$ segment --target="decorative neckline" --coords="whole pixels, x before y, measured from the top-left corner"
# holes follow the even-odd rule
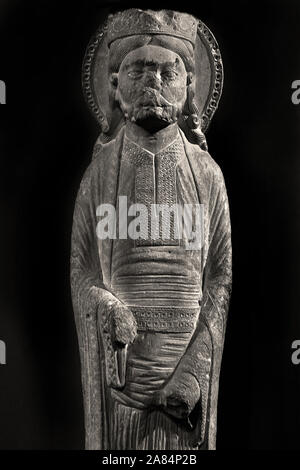
[[[134,144],[153,155],[155,155],[161,152],[173,144],[175,140],[179,137],[178,127],[177,123],[171,124],[165,128],[158,131],[154,134],[150,133],[136,124],[131,122],[127,122],[125,130],[125,138]]]

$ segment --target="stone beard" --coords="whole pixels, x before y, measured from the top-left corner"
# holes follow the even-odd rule
[[[185,109],[192,81],[193,47],[177,26],[188,23],[192,35],[195,20],[191,15],[136,10],[114,15],[108,28],[111,33],[110,52],[111,56],[110,83],[111,103],[119,107],[125,118],[125,124],[114,139],[104,145],[97,145],[94,157],[82,180],[75,207],[72,238],[71,275],[72,293],[81,357],[86,427],[86,445],[87,449],[142,450],[168,450],[211,449],[215,447],[218,384],[231,283],[231,248],[229,211],[225,186],[221,170],[208,153],[189,141],[178,123]],[[112,204],[118,211],[118,201],[126,195],[127,205],[140,204],[149,209],[155,204],[204,205],[204,243],[201,249],[186,250],[187,239],[164,238],[161,234],[155,239],[146,228],[138,239],[98,238],[95,231],[98,223],[97,208],[103,204]],[[116,33],[119,15],[130,24],[135,14],[148,34],[125,37]],[[165,15],[172,14],[166,26],[175,28],[175,37],[148,33],[152,23],[162,25]]]

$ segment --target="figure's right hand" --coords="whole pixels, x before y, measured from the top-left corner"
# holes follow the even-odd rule
[[[118,389],[124,387],[126,375],[127,351],[127,346],[134,341],[137,335],[137,324],[134,316],[129,308],[108,291],[102,293],[101,299],[98,306],[98,322],[100,330],[100,334],[102,337],[105,354],[106,376],[108,386]]]
[[[132,343],[135,339],[137,335],[137,326],[135,318],[130,309],[125,305],[119,301],[118,301],[112,305],[110,316],[110,323],[111,335],[112,341],[118,345],[123,346]]]
[[[111,342],[117,346],[124,346],[132,343],[137,335],[137,326],[135,318],[130,309],[110,292],[107,291],[102,294],[102,297],[98,307],[98,316],[100,323],[105,329],[107,333],[109,333]]]

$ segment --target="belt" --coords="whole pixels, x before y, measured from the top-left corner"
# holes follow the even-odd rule
[[[129,306],[137,322],[138,330],[143,331],[168,332],[191,332],[194,330],[200,311],[200,307],[196,308],[172,307],[145,307]]]

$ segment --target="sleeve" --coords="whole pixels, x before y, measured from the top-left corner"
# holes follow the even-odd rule
[[[72,297],[80,354],[85,417],[86,439],[86,449],[98,449],[105,444],[100,444],[100,435],[104,439],[107,434],[105,418],[105,376],[106,370],[104,348],[99,336],[98,318],[100,310],[105,317],[105,309],[115,301],[114,296],[106,290],[103,284],[102,273],[99,258],[96,234],[96,212],[97,190],[94,181],[100,179],[94,177],[98,170],[92,163],[83,177],[76,200],[73,221],[71,245],[71,264],[70,268]]]

